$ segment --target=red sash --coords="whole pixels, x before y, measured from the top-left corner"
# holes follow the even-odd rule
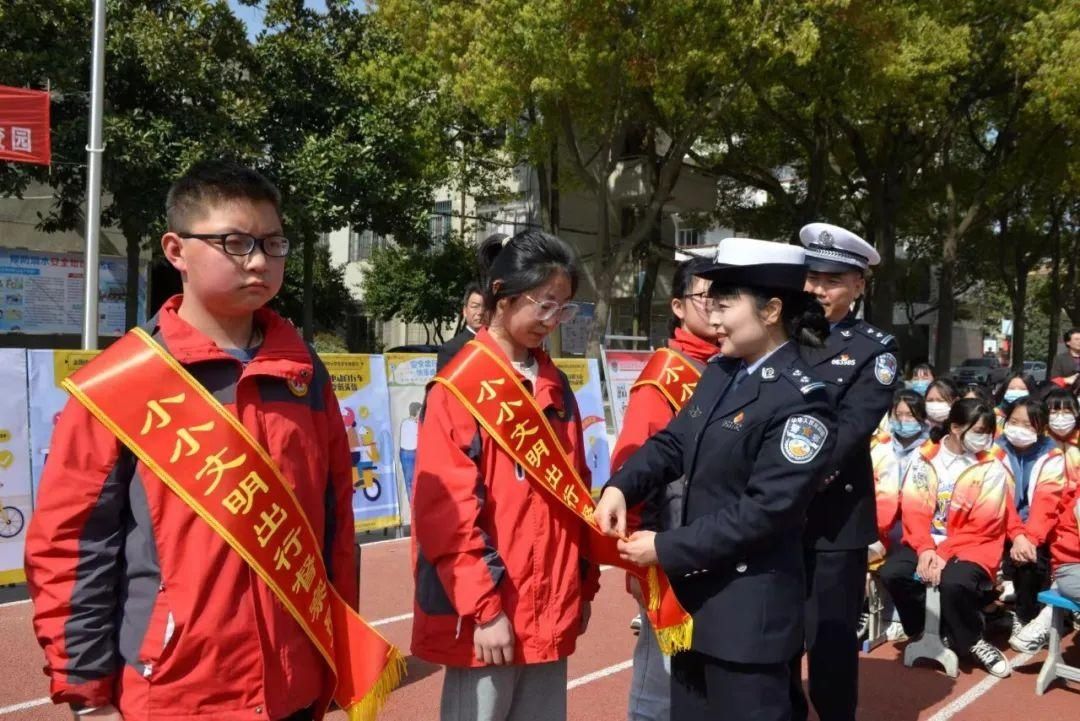
[[[671,405],[677,414],[692,395],[701,376],[701,372],[688,360],[676,351],[669,348],[662,348],[654,352],[631,389],[646,385],[656,386]]]
[[[405,665],[401,653],[362,620],[330,584],[317,537],[299,503],[275,462],[239,421],[142,329],[134,329],[62,383],[64,387],[238,553],[268,586],[313,643],[329,666],[333,679],[320,700],[322,712],[333,698],[352,721],[372,719],[384,700],[404,675]]]
[[[471,340],[433,380],[443,385],[455,396],[499,446],[523,469],[533,486],[552,502],[566,506],[591,529],[588,554],[592,562],[617,566],[639,579],[645,596],[647,612],[662,651],[667,654],[689,649],[692,635],[692,619],[677,601],[666,576],[657,565],[645,568],[624,562],[619,556],[614,538],[601,534],[593,518],[595,506],[589,487],[582,479],[536,401],[505,362],[480,342]]]

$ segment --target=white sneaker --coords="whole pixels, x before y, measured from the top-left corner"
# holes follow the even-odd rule
[[[870,615],[868,612],[862,612],[860,615],[857,628],[857,636],[859,640],[863,640],[868,639]]]
[[[1003,590],[999,596],[999,600],[1004,603],[1011,603],[1015,601],[1016,595],[1014,585],[1011,580],[1005,580],[1003,583]]]
[[[893,621],[886,629],[885,635],[888,641],[902,641],[908,638],[901,622]]]
[[[1018,633],[1014,633],[1008,643],[1016,652],[1026,653],[1036,652],[1048,646],[1050,626],[1052,618],[1052,608],[1046,605],[1037,617],[1024,626]]]
[[[1011,619],[1011,637],[1015,638],[1021,633],[1025,626],[1019,619],[1015,613],[1010,613]]]
[[[630,628],[635,632],[639,632],[642,626],[642,622],[640,614],[635,616],[630,623]]]
[[[1011,667],[1008,660],[1001,651],[984,640],[979,640],[969,651],[976,661],[986,669],[988,673],[999,678],[1005,678],[1011,675]]]

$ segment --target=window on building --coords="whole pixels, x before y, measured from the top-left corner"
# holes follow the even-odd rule
[[[386,242],[385,238],[376,234],[369,230],[352,230],[350,234],[348,258],[349,262],[365,261],[370,259],[374,250],[385,247]]]
[[[435,202],[433,212],[429,220],[429,231],[431,239],[434,244],[440,244],[444,242],[449,238],[451,231],[451,214],[452,206],[449,200]]]
[[[692,247],[704,245],[706,233],[702,229],[688,228],[678,228],[676,243],[677,247]]]

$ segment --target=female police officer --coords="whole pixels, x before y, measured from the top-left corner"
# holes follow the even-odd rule
[[[805,510],[821,480],[834,440],[834,419],[823,384],[811,377],[798,355],[799,345],[820,345],[829,331],[820,306],[804,290],[804,251],[799,247],[742,238],[721,241],[713,265],[699,273],[710,281],[710,322],[718,326],[722,358],[710,361],[692,397],[667,428],[650,438],[616,473],[604,491],[595,513],[602,531],[625,537],[627,504],[637,504],[653,490],[685,474],[687,482],[681,527],[658,533],[641,530],[619,545],[624,558],[640,565],[659,564],[671,580],[680,603],[694,618],[692,649],[672,659],[672,721],[722,718],[731,720],[786,721],[790,716],[788,661],[803,641],[803,576],[801,542]]]

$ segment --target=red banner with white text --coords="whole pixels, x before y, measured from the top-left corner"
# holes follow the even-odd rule
[[[51,160],[50,133],[50,105],[48,92],[19,88],[0,86],[0,160],[49,165]]]

